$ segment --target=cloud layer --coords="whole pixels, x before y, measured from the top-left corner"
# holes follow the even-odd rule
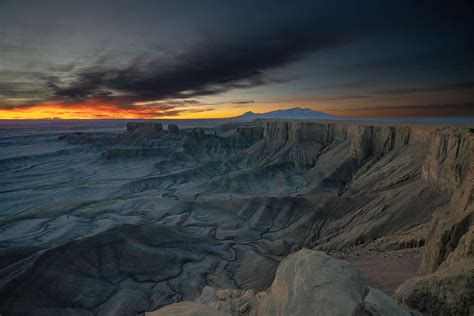
[[[402,1],[396,3],[337,1],[333,3],[260,1],[244,1],[237,3],[206,1],[156,2],[139,0],[133,7],[127,0],[110,3],[75,3],[66,8],[64,2],[52,0],[48,10],[32,2],[5,1],[0,7],[0,25],[4,30],[0,45],[0,57],[10,65],[0,70],[0,107],[6,110],[52,105],[64,107],[107,105],[120,109],[146,111],[155,115],[178,114],[184,111],[211,111],[213,106],[250,106],[284,93],[288,96],[313,93],[316,101],[324,103],[346,101],[350,108],[352,100],[368,100],[375,95],[410,98],[414,95],[449,91],[456,97],[469,98],[474,87],[472,48],[474,44],[468,40],[470,31],[474,30],[468,3],[458,2],[449,4]],[[362,85],[348,86],[348,82],[369,82],[370,87]],[[311,89],[303,86],[324,86],[337,88]]]

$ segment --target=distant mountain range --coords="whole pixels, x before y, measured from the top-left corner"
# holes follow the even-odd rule
[[[263,113],[246,112],[242,115],[223,120],[227,121],[244,122],[249,122],[256,119],[285,119],[308,120],[337,120],[360,121],[370,122],[393,123],[416,123],[439,124],[449,124],[470,125],[474,126],[474,116],[450,116],[446,117],[442,116],[436,116],[432,117],[428,116],[424,117],[386,117],[370,118],[356,117],[338,116],[316,111],[306,108],[295,107],[290,109],[279,110]]]
[[[311,119],[337,119],[338,117],[321,112],[312,110],[307,108],[302,108],[296,107],[289,109],[279,110],[263,113],[256,113],[249,111],[240,116],[234,117],[233,116],[232,120],[239,121],[251,121],[257,119]]]

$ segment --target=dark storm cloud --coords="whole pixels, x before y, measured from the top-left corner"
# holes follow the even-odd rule
[[[54,91],[55,96],[71,98],[72,99],[78,99],[95,97],[104,95],[110,95],[110,92],[106,92],[100,88],[104,81],[106,73],[98,71],[84,71],[79,73],[77,78],[73,84],[61,87],[61,82],[59,78],[47,78],[46,83],[47,86]]]
[[[7,97],[14,97],[18,95],[19,93],[26,97],[34,96],[42,93],[42,91],[41,90],[31,89],[31,85],[27,83],[23,82],[0,82],[0,96]]]
[[[225,29],[230,24],[223,24],[224,30],[207,30],[203,40],[177,55],[173,64],[164,64],[160,57],[146,61],[136,58],[125,68],[102,67],[98,64],[75,72],[76,80],[66,85],[58,86],[49,85],[54,91],[55,96],[75,99],[90,98],[109,90],[117,91],[141,99],[156,99],[194,97],[221,94],[234,89],[251,88],[275,82],[285,82],[285,79],[268,78],[266,71],[287,65],[303,58],[311,53],[342,47],[363,36],[376,31],[392,29],[393,13],[387,12],[385,20],[375,13],[369,4],[365,9],[367,14],[363,23],[355,16],[342,10],[336,5],[323,6],[302,1],[300,5],[288,5],[283,3],[269,11],[269,17],[261,16],[253,17],[263,6],[274,7],[268,2],[254,8],[247,4],[243,7],[257,12],[237,10],[230,19],[235,20],[230,29]],[[409,19],[401,24],[405,27],[417,27],[417,22]],[[362,9],[353,3],[346,3],[346,7],[356,12]],[[140,57],[145,60],[150,58],[150,51]]]
[[[291,27],[287,26],[283,28],[272,27],[266,32],[258,32],[252,35],[239,34],[231,39],[221,39],[212,43],[203,43],[178,56],[173,64],[166,65],[159,59],[155,59],[145,62],[141,61],[123,69],[103,68],[98,64],[75,73],[76,78],[72,83],[65,85],[60,85],[57,81],[50,78],[46,81],[48,87],[53,90],[55,96],[77,99],[94,97],[106,91],[118,91],[140,99],[185,98],[223,93],[232,89],[240,89],[254,87],[279,80],[266,76],[265,71],[276,67],[283,66],[301,58],[306,54],[319,50],[323,50],[336,47],[346,42],[347,38],[339,38],[307,31],[308,24],[300,23]]]
[[[315,87],[324,96],[318,100],[331,101],[370,98],[371,94],[408,95],[419,92],[430,93],[442,90],[472,89],[473,75],[472,4],[462,1],[327,1],[163,1],[43,1],[17,1],[5,0],[0,3],[0,58],[10,67],[0,74],[0,107],[9,108],[33,105],[42,101],[73,105],[95,99],[131,109],[139,102],[150,102],[147,106],[161,106],[164,102],[173,107],[206,106],[206,99],[201,103],[194,98],[223,94],[230,91],[278,84],[288,96],[303,90],[294,83],[306,77],[305,86]],[[218,106],[245,105],[243,101],[225,101]],[[446,81],[442,86],[434,84],[433,73]],[[253,96],[233,96],[229,100],[245,100]],[[300,64],[300,73],[287,70],[296,64]],[[258,95],[258,100],[273,95]],[[322,74],[320,70],[325,67],[330,70]],[[322,54],[327,58],[316,63]],[[406,78],[414,81],[403,85]],[[363,91],[346,90],[370,88]],[[2,99],[17,98],[15,102]]]
[[[231,102],[233,104],[248,104],[255,103],[255,101],[253,100],[243,100],[239,101],[235,101]]]
[[[323,97],[318,97],[317,96],[316,101],[336,101],[347,100],[364,99],[372,97],[369,95],[344,95],[342,96]]]
[[[408,114],[411,111],[424,111],[428,115],[432,113],[440,112],[444,112],[445,114],[461,116],[464,115],[471,115],[474,111],[474,102],[470,103],[463,103],[455,104],[457,103],[443,104],[409,105],[393,105],[383,106],[361,107],[346,109],[330,109],[330,111],[337,112],[345,112],[349,111],[354,112],[369,112],[373,113],[382,111],[391,111],[395,110],[406,111]]]
[[[439,85],[428,87],[411,88],[397,89],[393,89],[379,90],[378,93],[388,95],[401,95],[419,93],[435,92],[448,91],[465,90],[474,89],[474,81],[471,82],[447,83],[443,85]]]

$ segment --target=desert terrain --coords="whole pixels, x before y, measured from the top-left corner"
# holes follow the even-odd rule
[[[431,315],[472,315],[474,308],[474,217],[473,191],[474,130],[468,126],[334,121],[270,120],[261,119],[246,123],[231,122],[213,127],[184,127],[173,124],[134,122],[108,129],[92,126],[78,130],[71,128],[53,130],[46,128],[29,132],[17,127],[3,131],[0,142],[0,312],[6,315],[136,315],[150,312],[154,315],[273,315],[277,314],[354,315],[424,314]]]

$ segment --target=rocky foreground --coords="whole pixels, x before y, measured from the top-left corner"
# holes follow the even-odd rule
[[[148,316],[175,315],[308,315],[416,315],[415,311],[409,311],[399,306],[395,301],[378,290],[368,287],[358,274],[351,270],[347,262],[335,259],[322,252],[303,249],[285,258],[280,264],[276,272],[275,278],[271,286],[267,291],[256,293],[252,290],[218,290],[206,286],[197,301],[193,303],[187,302],[175,303],[148,314]]]
[[[474,171],[474,129],[458,127],[387,125],[345,122],[260,120],[245,124],[226,124],[214,129],[180,130],[178,126],[130,123],[125,134],[97,133],[69,133],[62,135],[20,136],[2,140],[1,146],[15,154],[0,160],[0,212],[0,313],[11,314],[133,315],[148,312],[160,315],[168,313],[273,315],[278,314],[359,314],[388,315],[420,312],[431,315],[471,315],[474,311],[474,212],[473,193]],[[341,257],[362,253],[396,255],[401,265],[407,252],[421,253],[419,272],[408,279],[391,280],[398,287],[393,296],[398,303],[369,285],[348,264],[323,254],[320,250]],[[52,149],[46,153],[37,151],[38,141]],[[385,266],[379,266],[377,272],[383,275]]]

